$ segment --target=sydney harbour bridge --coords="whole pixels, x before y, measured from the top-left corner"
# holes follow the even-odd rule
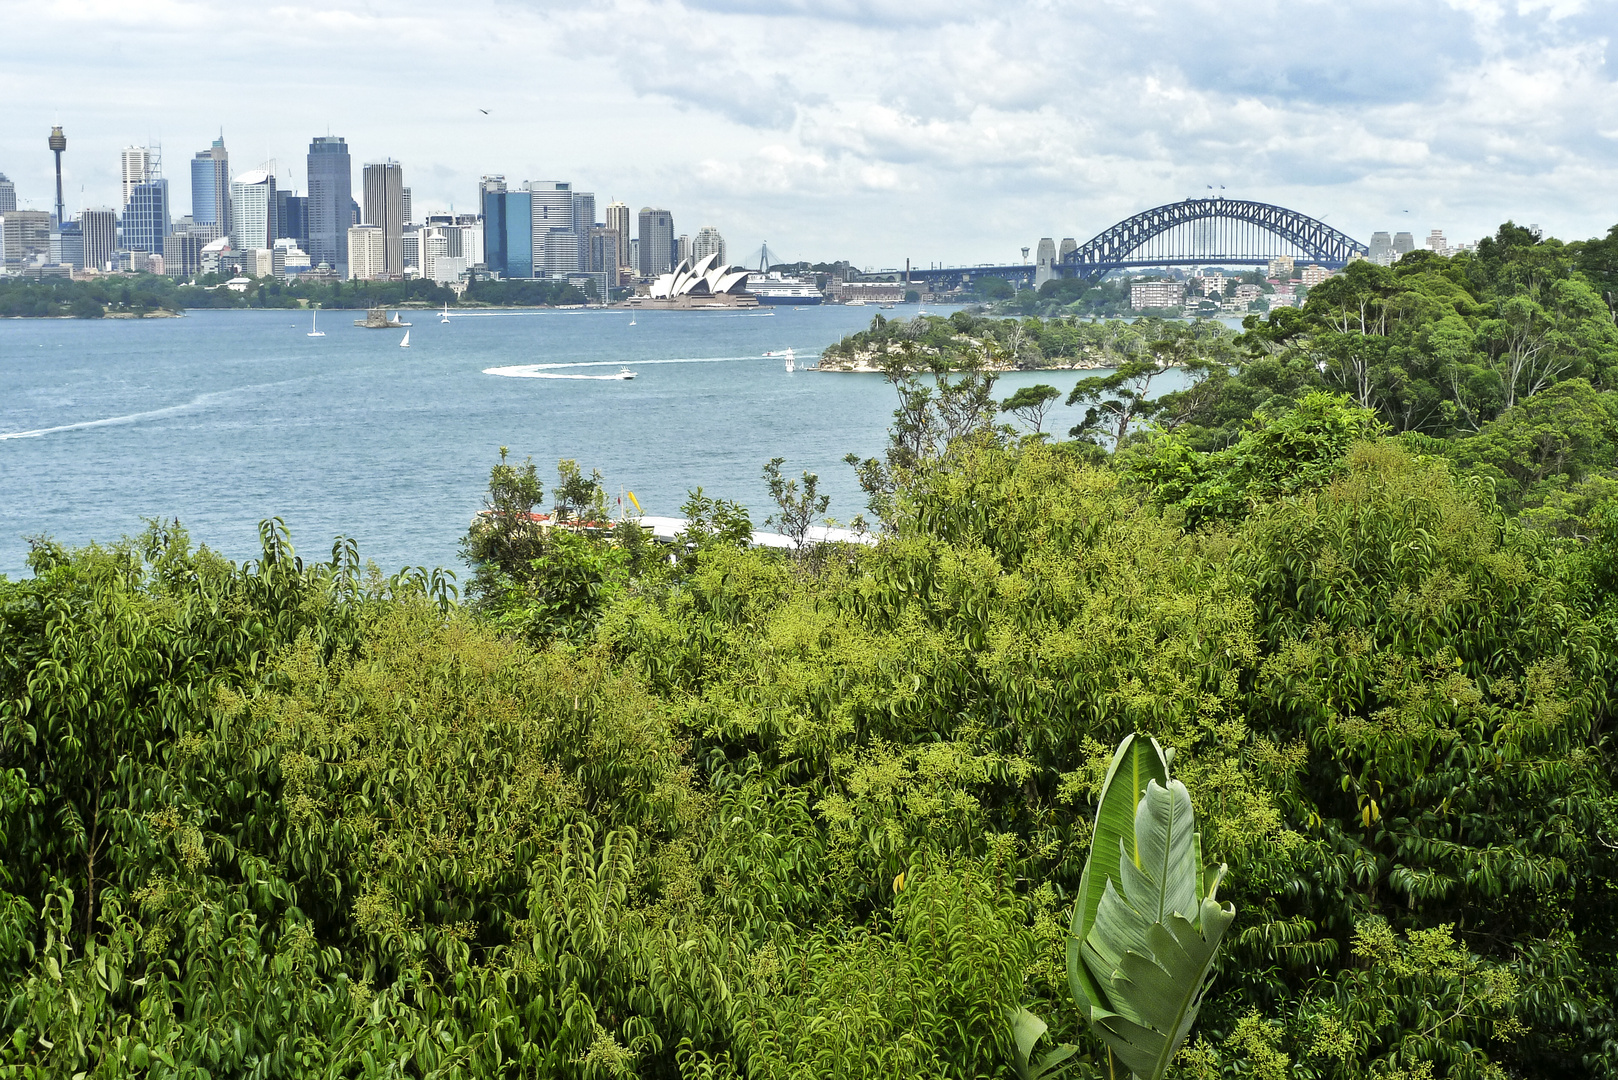
[[[1038,262],[1006,266],[982,265],[908,270],[909,278],[947,289],[985,276],[1032,285],[1037,276],[1079,278],[1096,282],[1112,271],[1177,266],[1265,265],[1274,257],[1289,256],[1299,265],[1315,264],[1337,270],[1358,255],[1368,254],[1368,246],[1300,211],[1242,199],[1194,198],[1142,211],[1102,231],[1087,242],[1062,251],[1044,271]]]

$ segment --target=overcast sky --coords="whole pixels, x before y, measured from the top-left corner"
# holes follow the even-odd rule
[[[1041,236],[1087,238],[1133,212],[1224,186],[1226,195],[1289,205],[1366,241],[1375,229],[1444,230],[1452,240],[1476,240],[1508,217],[1569,239],[1605,233],[1618,219],[1618,73],[1609,57],[1618,1],[1176,0],[1058,3],[975,0],[569,0],[212,3],[177,0],[0,0],[0,170],[16,182],[21,205],[46,210],[54,199],[47,135],[53,122],[66,129],[65,184],[70,209],[116,203],[118,149],[160,141],[179,211],[189,210],[189,159],[222,129],[236,172],[275,158],[280,179],[303,191],[308,138],[328,132],[345,136],[358,163],[389,157],[401,161],[417,209],[474,209],[479,175],[570,181],[599,199],[670,208],[679,233],[717,225],[738,262],[766,239],[779,255],[876,265],[1014,261]]]

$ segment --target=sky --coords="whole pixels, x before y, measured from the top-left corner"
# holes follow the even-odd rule
[[[1358,0],[1090,0],[1081,3],[1004,0],[503,0],[231,3],[176,0],[0,0],[0,171],[15,180],[21,206],[47,210],[55,197],[48,129],[61,123],[68,139],[63,181],[68,209],[117,204],[119,149],[160,142],[176,204],[189,209],[189,159],[222,131],[236,172],[274,160],[281,181],[303,191],[309,137],[344,135],[358,164],[389,157],[402,163],[416,210],[474,210],[479,176],[568,181],[598,198],[670,209],[679,233],[717,226],[738,262],[767,242],[777,256],[881,266],[1015,262],[1043,236],[1084,240],[1136,212],[1213,190],[1301,210],[1366,242],[1374,230],[1444,231],[1452,242],[1478,239],[1509,218],[1568,240],[1604,234],[1618,221],[1618,73],[1611,55],[1618,0]]]

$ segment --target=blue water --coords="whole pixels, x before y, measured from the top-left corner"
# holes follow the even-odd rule
[[[271,515],[284,518],[302,555],[324,558],[336,534],[356,536],[361,554],[390,571],[403,565],[458,566],[457,543],[478,507],[500,445],[537,463],[548,488],[558,457],[601,471],[610,497],[632,490],[647,514],[676,515],[690,488],[747,504],[760,525],[772,507],[759,473],[766,460],[781,455],[789,473],[818,472],[834,518],[847,522],[865,506],[844,454],[880,454],[896,400],[881,375],[796,372],[760,354],[791,346],[802,361],[871,320],[871,309],[827,306],[760,313],[638,312],[558,312],[464,314],[441,326],[437,313],[413,312],[410,349],[397,347],[403,332],[357,329],[351,311],[321,317],[325,338],[309,338],[306,312],[197,311],[177,320],[0,320],[0,574],[24,575],[28,536],[47,534],[72,546],[139,532],[144,518],[180,518],[195,540],[237,560],[257,554],[257,523]],[[601,364],[540,370],[550,374],[606,374],[625,364],[639,375],[632,381],[504,377],[484,370],[522,364]],[[1000,393],[1042,381],[1070,389],[1075,372],[1006,375]],[[1080,411],[1058,407],[1045,429],[1066,432]]]

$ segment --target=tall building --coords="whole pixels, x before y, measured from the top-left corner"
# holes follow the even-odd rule
[[[1415,243],[1412,233],[1404,230],[1395,234],[1392,243],[1395,261],[1402,256],[1411,252],[1415,249]]]
[[[291,239],[297,241],[297,247],[306,251],[309,236],[308,223],[308,198],[283,190],[278,190],[276,194],[277,204],[277,232],[276,239]]]
[[[163,254],[165,275],[177,279],[192,279],[200,270],[201,250],[209,241],[207,236],[194,232],[172,234],[165,239]]]
[[[349,255],[349,279],[354,280],[372,280],[385,278],[388,274],[386,266],[386,235],[380,226],[366,224],[353,226],[347,230],[347,247]]]
[[[121,209],[129,204],[135,186],[146,182],[154,173],[152,169],[152,151],[145,147],[127,147],[122,150],[120,157],[120,168],[122,185]]]
[[[34,256],[49,257],[52,213],[45,211],[15,210],[0,216],[0,252],[6,265],[14,267],[33,261]]]
[[[193,231],[215,238],[225,235],[230,230],[229,189],[230,177],[228,152],[221,137],[213,141],[209,149],[197,152],[191,162],[191,186]]]
[[[82,230],[79,221],[62,222],[53,237],[52,261],[60,265],[67,265],[76,270],[84,269],[84,248]]]
[[[648,207],[643,207],[638,214],[639,272],[642,276],[654,276],[671,272],[675,263],[676,238],[671,213],[667,210]]]
[[[85,267],[100,270],[105,270],[117,247],[116,213],[110,208],[82,210],[79,219],[83,248],[83,263]]]
[[[691,258],[696,261],[712,253],[718,255],[717,264],[727,264],[725,240],[715,226],[703,226],[698,232],[692,244]]]
[[[232,248],[237,253],[270,248],[276,236],[276,215],[277,205],[274,176],[263,170],[253,170],[237,176],[230,184],[231,226],[229,235]]]
[[[402,212],[403,220],[407,225],[416,222],[413,214],[412,195],[410,187],[406,186],[402,190],[402,204],[403,208]]]
[[[1432,229],[1424,244],[1428,249],[1442,256],[1449,256],[1451,251],[1443,231],[1439,229]]]
[[[17,210],[15,185],[6,175],[0,172],[0,214]]]
[[[532,248],[534,257],[533,277],[551,274],[578,272],[580,247],[576,226],[574,198],[570,183],[551,181],[531,181],[526,185],[530,194],[532,210]]]
[[[634,232],[631,211],[628,205],[620,201],[613,201],[608,204],[604,213],[604,221],[605,227],[618,233],[617,248],[621,266],[630,266],[629,249],[629,241]]]
[[[479,181],[479,207],[483,220],[484,252],[484,265],[491,271],[507,277],[506,240],[506,183],[504,177],[485,175]]]
[[[384,242],[384,274],[397,277],[403,273],[404,189],[402,178],[402,166],[396,162],[389,160],[365,165],[363,171],[363,223],[382,229]]]
[[[304,248],[317,268],[322,261],[340,276],[348,276],[348,229],[353,224],[351,211],[352,199],[351,159],[344,138],[335,136],[319,136],[311,141],[307,158],[307,241]]]
[[[132,251],[162,255],[164,248],[164,241],[170,232],[170,209],[167,179],[158,178],[138,183],[128,188],[123,214],[122,248]]]
[[[608,275],[610,283],[617,284],[619,271],[626,261],[626,257],[621,250],[621,234],[615,229],[602,226],[591,227],[587,235],[587,257],[585,270],[591,273],[602,273]]]

